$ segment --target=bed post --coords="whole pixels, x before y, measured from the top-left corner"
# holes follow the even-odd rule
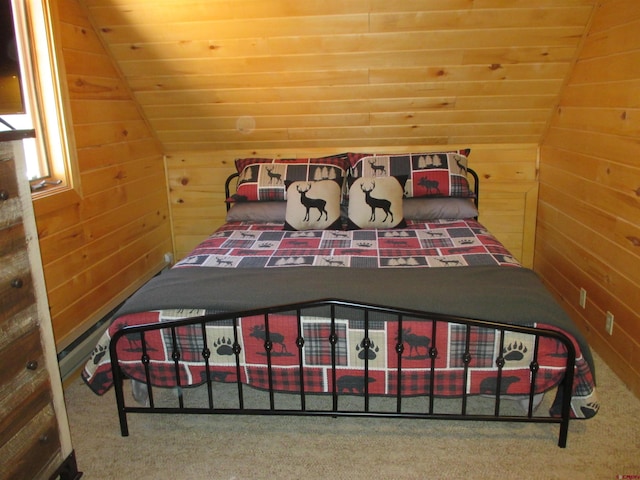
[[[567,360],[565,373],[565,377],[559,387],[562,396],[561,411],[561,419],[558,446],[562,448],[566,447],[569,426],[569,422],[571,417],[571,403],[573,391],[573,384],[576,353],[575,348],[571,340],[561,334],[562,340],[567,350]]]
[[[117,407],[120,425],[121,433],[122,436],[129,436],[125,407],[123,387],[123,383],[124,375],[118,363],[116,348],[117,341],[120,336],[122,336],[123,331],[121,330],[113,336],[110,346],[110,351],[111,367]]]

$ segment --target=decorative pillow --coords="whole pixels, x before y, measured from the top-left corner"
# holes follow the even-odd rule
[[[448,197],[449,198],[412,198],[404,199],[403,204],[404,219],[419,221],[439,219],[457,219],[476,218],[478,215],[478,211],[472,199]]]
[[[244,221],[280,223],[285,221],[286,202],[282,201],[267,202],[238,202],[233,204],[227,213],[226,220],[228,222]]]
[[[347,170],[355,161],[363,156],[371,154],[363,154],[341,153],[325,157],[311,158],[291,158],[287,159],[277,158],[257,158],[253,157],[247,158],[239,158],[234,161],[236,169],[239,174],[249,165],[255,164],[272,163],[282,163],[286,164],[297,163],[310,163],[332,165],[338,166],[344,170]]]
[[[236,201],[269,201],[286,200],[286,182],[303,181],[309,182],[327,179],[333,180],[342,188],[350,163],[348,158],[344,155],[314,159],[310,158],[292,159],[236,159],[236,166],[240,176],[237,190],[231,200]]]
[[[284,230],[309,230],[342,229],[342,224],[340,214],[341,186],[333,181],[326,180],[322,181],[312,182],[303,181],[290,183],[287,188],[286,210]]]
[[[403,185],[397,177],[361,177],[353,179],[349,191],[348,218],[347,225],[349,229],[392,228],[401,228],[406,226],[403,214]]]
[[[408,176],[405,186],[405,197],[462,197],[466,198],[474,197],[466,177],[467,169],[467,156],[471,150],[466,149],[456,151],[382,155],[376,155],[360,158],[353,163],[351,172],[354,177],[365,177]]]

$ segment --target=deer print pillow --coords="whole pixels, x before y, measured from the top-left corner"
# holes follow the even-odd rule
[[[316,181],[302,181],[289,183],[287,189],[287,195],[284,230],[312,230],[342,229],[340,204],[342,187],[338,183],[330,180]]]
[[[398,228],[407,227],[403,215],[403,178],[391,177],[362,177],[353,179],[349,189],[348,220],[347,225],[348,229]]]
[[[466,198],[473,197],[473,193],[470,189],[467,179],[467,156],[471,150],[466,149],[457,151],[416,153],[385,155],[375,155],[362,157],[353,162],[351,172],[354,177],[369,176],[375,177],[400,176],[408,176],[405,185],[405,198],[424,197],[461,197]]]
[[[350,163],[348,158],[342,154],[334,157],[316,158],[280,159],[265,159],[255,158],[239,159],[235,161],[239,175],[237,192],[227,201],[286,201],[286,190],[287,182],[302,181],[310,182],[324,180],[332,180],[342,186],[344,182]]]

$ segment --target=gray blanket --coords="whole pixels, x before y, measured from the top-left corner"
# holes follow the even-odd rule
[[[117,316],[144,311],[180,308],[201,308],[216,312],[231,312],[329,298],[479,319],[528,326],[536,322],[553,325],[571,334],[576,340],[595,377],[595,369],[588,345],[580,331],[547,290],[534,272],[525,268],[479,266],[460,268],[365,269],[329,267],[293,267],[266,269],[174,268],[154,278],[132,296],[118,312]]]

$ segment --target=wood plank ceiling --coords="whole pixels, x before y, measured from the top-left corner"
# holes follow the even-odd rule
[[[350,146],[506,143],[539,143],[580,47],[596,0],[136,0],[81,0],[166,152],[197,150],[268,150]],[[104,89],[118,88],[95,76],[74,79]]]

